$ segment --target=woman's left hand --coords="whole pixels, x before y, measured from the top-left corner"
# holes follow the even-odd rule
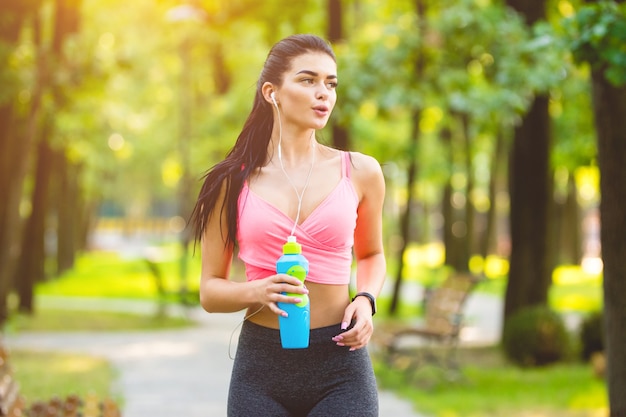
[[[358,297],[346,307],[341,326],[342,330],[348,329],[351,323],[353,323],[353,327],[331,339],[339,346],[349,346],[351,351],[365,347],[368,343],[374,331],[372,316],[372,310],[368,299],[364,297]]]

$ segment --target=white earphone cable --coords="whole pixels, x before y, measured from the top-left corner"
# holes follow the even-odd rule
[[[311,166],[308,173],[305,184],[301,192],[299,192],[297,188],[289,176],[284,167],[282,159],[282,150],[281,146],[282,140],[282,122],[279,108],[274,99],[273,101],[277,111],[279,126],[278,160],[279,159],[281,169],[294,190],[298,199],[298,204],[296,216],[290,235],[293,236],[296,228],[299,222],[303,197],[306,190],[309,184],[315,162],[316,151],[314,137],[315,131],[312,132],[311,136],[311,140],[313,151]]]
[[[315,162],[315,141],[313,140],[315,131],[312,131],[311,140],[313,151],[311,166],[308,173],[305,184],[301,192],[298,192],[298,189],[292,181],[285,169],[282,160],[282,151],[281,147],[282,137],[282,123],[279,109],[274,99],[273,101],[276,107],[278,115],[279,127],[279,132],[278,155],[281,169],[294,190],[298,199],[298,205],[297,212],[293,227],[290,235],[293,236],[299,221],[303,197],[306,190],[309,184]],[[234,355],[232,353],[232,340],[238,328],[240,328],[246,320],[260,312],[265,307],[263,304],[259,309],[244,317],[240,323],[234,328],[230,335],[228,352],[230,360],[234,359]]]
[[[246,316],[242,319],[240,323],[238,323],[231,333],[229,340],[228,354],[230,359],[234,361],[234,356],[232,352],[232,344],[235,333],[243,324],[246,320],[260,312],[265,306],[266,305],[261,305],[261,307],[252,313]]]

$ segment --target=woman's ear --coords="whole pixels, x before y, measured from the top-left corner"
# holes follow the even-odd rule
[[[266,101],[273,105],[277,106],[277,102],[276,93],[274,87],[271,83],[267,82],[263,84],[262,89],[262,94]]]

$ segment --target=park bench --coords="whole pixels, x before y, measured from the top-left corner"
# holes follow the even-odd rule
[[[463,308],[468,297],[481,278],[469,273],[455,273],[449,275],[440,286],[431,291],[425,301],[424,319],[420,322],[413,324],[406,324],[390,328],[383,337],[381,342],[384,358],[388,365],[404,369],[407,373],[413,373],[419,368],[426,365],[433,365],[445,370],[448,376],[458,376],[459,367],[457,353],[461,330],[463,326]]]
[[[0,417],[121,417],[121,413],[116,403],[109,399],[101,400],[95,395],[90,395],[85,398],[75,395],[71,395],[63,399],[55,397],[48,400],[38,400],[29,405],[26,400],[19,392],[19,383],[15,380],[9,360],[8,350],[0,344]]]

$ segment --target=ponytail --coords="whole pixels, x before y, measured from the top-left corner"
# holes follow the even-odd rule
[[[200,241],[211,216],[215,214],[216,206],[222,187],[225,187],[225,198],[222,205],[219,209],[220,216],[226,215],[228,228],[226,244],[232,244],[236,243],[237,227],[237,207],[238,197],[245,181],[255,169],[260,168],[265,162],[272,129],[273,119],[271,107],[263,98],[258,88],[252,109],[234,146],[223,160],[210,169],[203,177],[204,181],[199,193],[197,201],[191,215],[190,223],[193,227],[195,240]]]

